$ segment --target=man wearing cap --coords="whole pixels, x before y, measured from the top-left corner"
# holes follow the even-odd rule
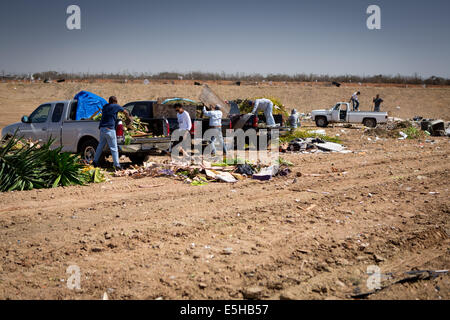
[[[208,111],[204,105],[203,110],[203,115],[209,118],[209,127],[213,132],[210,143],[213,157],[216,153],[216,148],[215,143],[216,139],[218,140],[220,145],[222,145],[224,154],[227,155],[227,147],[224,141],[222,133],[222,118],[223,114],[219,105],[214,106],[214,110]]]
[[[264,111],[264,112],[266,119],[266,123],[268,127],[276,127],[277,125],[275,122],[273,115],[273,110],[274,106],[272,101],[268,99],[262,98],[264,99],[258,99],[254,101],[250,101],[250,105],[253,105],[253,109],[251,113],[252,114],[256,115],[259,111]]]

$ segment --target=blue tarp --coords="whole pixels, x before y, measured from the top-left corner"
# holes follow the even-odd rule
[[[82,91],[75,95],[74,100],[78,100],[76,116],[76,120],[87,119],[91,117],[92,115],[100,109],[100,111],[107,102],[105,99],[94,94],[86,91]]]

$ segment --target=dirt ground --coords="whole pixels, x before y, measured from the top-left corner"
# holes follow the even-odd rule
[[[449,138],[433,138],[418,140],[368,140],[361,129],[347,129],[338,126],[326,129],[328,136],[339,134],[345,146],[355,153],[282,154],[283,158],[294,163],[291,175],[264,182],[249,179],[233,184],[210,183],[200,187],[167,178],[112,178],[109,182],[88,186],[6,193],[0,194],[0,299],[101,299],[105,291],[111,299],[351,299],[351,294],[367,291],[368,266],[378,266],[381,273],[400,273],[412,270],[442,270],[450,268]],[[105,95],[116,94],[121,101],[154,97],[158,94],[179,95],[192,91],[189,97],[196,98],[195,86],[159,86],[145,96],[147,88],[142,85],[94,84],[81,88],[78,84],[21,86],[0,83],[1,126],[20,118],[42,102],[68,98],[82,88]],[[393,108],[394,116],[407,117],[418,115],[448,119],[450,108],[450,89],[387,88],[367,88],[369,96],[377,91],[397,102],[387,102],[388,106],[400,104],[401,109]],[[243,96],[270,95],[295,106],[300,111],[306,111],[321,104],[331,105],[341,93],[334,88],[256,88],[248,95],[243,87],[219,87],[217,91],[225,100]],[[450,275],[440,275],[436,278],[395,284],[368,297],[368,299],[450,299]],[[66,285],[69,275],[66,271],[73,264],[81,270],[81,290],[69,290]]]

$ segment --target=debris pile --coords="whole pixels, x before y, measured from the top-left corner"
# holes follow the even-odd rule
[[[430,135],[435,136],[446,136],[445,124],[443,120],[422,119],[420,123],[421,130],[428,132]]]
[[[144,163],[144,166],[132,166],[127,169],[116,171],[114,174],[115,177],[131,177],[135,179],[139,179],[147,177],[170,177],[183,182],[198,186],[207,184],[210,182],[218,182],[233,183],[250,178],[264,181],[269,180],[276,176],[286,176],[291,173],[289,161],[279,160],[279,164],[270,166],[254,165],[248,163],[232,165],[212,164],[204,162],[202,165],[184,165],[173,163],[165,164],[161,164],[150,162]]]
[[[367,128],[364,132],[365,135],[387,138],[395,138],[401,140],[423,138],[427,136],[444,136],[448,135],[448,130],[445,129],[445,122],[442,120],[424,119],[421,117],[415,116],[412,121],[400,119],[393,119],[385,124],[380,124],[375,128]]]
[[[311,137],[309,138],[297,138],[289,142],[289,144],[282,147],[281,150],[283,152],[289,151],[293,152],[308,153],[327,152],[331,152],[350,153],[351,151],[346,149],[343,145],[337,143],[329,142],[317,137]]]

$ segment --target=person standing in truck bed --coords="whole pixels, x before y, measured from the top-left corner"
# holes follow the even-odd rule
[[[227,147],[224,141],[222,131],[222,118],[223,114],[219,105],[216,105],[214,109],[215,110],[207,111],[205,105],[203,108],[203,115],[209,118],[209,126],[212,131],[213,136],[211,138],[210,143],[213,157],[216,155],[216,148],[215,144],[216,138],[223,149],[224,154],[227,155]]]
[[[254,101],[250,101],[250,105],[254,106],[253,107],[251,114],[257,115],[258,111],[264,111],[264,114],[266,118],[266,121],[267,127],[276,127],[277,125],[275,122],[273,115],[273,111],[274,105],[272,101],[268,99],[262,98],[264,99],[258,99]]]
[[[117,99],[114,95],[109,98],[109,104],[105,105],[102,109],[102,117],[99,125],[100,133],[100,140],[96,150],[94,161],[94,166],[97,167],[98,163],[103,151],[105,144],[108,144],[113,160],[115,170],[120,170],[121,168],[119,161],[119,155],[117,143],[116,129],[117,117],[118,112],[123,112],[125,115],[129,123],[132,123],[132,118],[128,112],[128,111],[123,108],[117,104]]]
[[[384,100],[380,98],[380,97],[378,93],[374,99],[373,98],[374,106],[374,112],[380,112],[380,106],[383,101]]]
[[[359,111],[359,100],[358,96],[360,95],[360,91],[356,91],[358,92],[353,93],[349,102],[352,102],[353,111]]]

